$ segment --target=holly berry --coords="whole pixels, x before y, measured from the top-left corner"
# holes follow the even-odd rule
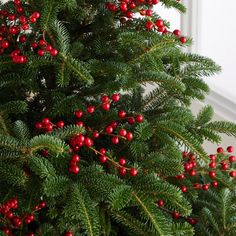
[[[224,149],[222,147],[218,147],[220,148],[217,148],[217,153],[224,153]]]
[[[127,113],[123,110],[122,110],[118,112],[118,117],[121,118],[125,118],[126,114]]]
[[[164,25],[164,24],[163,20],[159,19],[156,21],[156,25],[159,29],[159,27],[163,27]]]
[[[77,124],[76,125],[80,127],[84,127],[84,122],[83,121],[79,121],[75,123]]]
[[[119,142],[119,138],[117,136],[113,136],[111,139],[111,142],[114,144],[118,144]]]
[[[133,138],[133,134],[131,132],[127,132],[127,133],[126,137],[127,141],[131,141]]]
[[[9,42],[5,40],[3,40],[1,44],[1,46],[4,50],[5,49],[9,47]]]
[[[232,146],[228,146],[227,149],[228,152],[231,153],[235,150],[234,149]]]
[[[147,30],[151,30],[154,26],[152,22],[150,21],[146,22],[146,25],[145,26]]]
[[[189,171],[189,176],[193,177],[194,176],[195,176],[197,172],[195,172],[197,171],[193,169]]]
[[[73,236],[74,235],[72,231],[67,231],[65,234],[65,236]]]
[[[38,129],[42,129],[43,125],[41,122],[36,122],[35,124],[35,128]]]
[[[183,193],[187,192],[187,187],[186,186],[182,186],[181,189],[181,190]]]
[[[165,203],[164,200],[161,199],[157,201],[157,204],[159,207],[163,207]]]
[[[151,16],[152,15],[152,11],[153,10],[149,9],[147,10],[146,11],[146,16]]]
[[[131,168],[130,171],[130,175],[134,177],[135,176],[137,176],[138,172],[136,168]]]
[[[108,103],[109,101],[109,97],[107,95],[103,95],[101,98],[101,101],[104,103]]]
[[[88,148],[92,146],[93,146],[94,143],[93,140],[87,137],[86,137],[84,141],[84,143]]]
[[[100,162],[103,163],[107,162],[107,157],[103,155],[101,155],[100,158]]]
[[[209,167],[213,169],[216,168],[216,162],[213,161],[209,163]]]
[[[126,175],[127,170],[125,169],[127,168],[121,167],[119,169],[119,174],[122,176]]]
[[[8,211],[5,216],[7,217],[5,218],[12,219],[14,217],[14,213],[10,211]]]
[[[191,218],[189,218],[188,221],[191,225],[195,225],[197,222],[195,219]]]
[[[204,184],[202,187],[203,190],[206,191],[209,189],[209,185],[208,184]]]
[[[175,212],[172,212],[172,218],[177,219],[179,219],[180,216],[178,212],[177,211],[173,211]]]
[[[215,171],[209,171],[209,177],[211,178],[215,178],[216,176],[216,175]]]
[[[33,13],[32,16],[33,17],[37,19],[40,18],[40,13],[36,11],[36,12]]]
[[[125,2],[121,2],[120,6],[120,10],[124,12],[126,12],[128,10],[127,7],[127,3]]]
[[[96,132],[92,132],[94,133],[92,134],[94,138],[99,138],[100,135],[98,131],[94,131]]]
[[[201,185],[199,183],[195,183],[194,185],[194,189],[197,190],[201,189]]]
[[[118,102],[120,99],[120,95],[117,93],[116,93],[112,95],[112,101],[114,102]]]
[[[63,128],[65,124],[64,125],[64,121],[58,121],[56,125],[57,125],[58,128]]]
[[[95,112],[95,107],[91,105],[87,107],[87,112],[91,114]]]
[[[230,177],[236,177],[236,171],[230,171]]]
[[[159,0],[152,0],[152,4],[155,5],[159,3]]]
[[[59,51],[58,53],[58,50],[53,48],[50,52],[50,55],[54,57],[58,55]]]
[[[179,37],[181,35],[181,31],[177,29],[173,31],[173,34]]]
[[[128,123],[131,125],[135,124],[135,118],[133,117],[129,117],[128,119]]]
[[[81,118],[83,115],[83,111],[79,110],[75,111],[74,113],[76,117],[77,118]]]
[[[127,131],[124,129],[120,129],[119,131],[119,135],[123,137],[125,137],[127,135]]]
[[[228,170],[229,167],[227,163],[223,163],[221,166],[221,170]]]
[[[125,165],[126,164],[126,160],[124,158],[120,158],[119,161],[120,166],[121,165]]]
[[[208,157],[212,160],[210,161],[215,161],[216,159],[216,155],[212,154]]]
[[[50,124],[50,119],[48,118],[43,118],[42,120],[42,124],[45,125]]]
[[[184,44],[185,43],[187,42],[187,38],[185,37],[180,37],[180,42]]]
[[[23,224],[22,223],[21,219],[17,216],[16,216],[12,218],[12,222],[14,226],[18,228],[19,227]]]
[[[213,181],[212,183],[211,181],[211,185],[214,187],[217,187],[218,186],[218,182],[217,181]]]
[[[189,153],[187,151],[183,151],[182,154],[183,159],[184,158],[188,157]]]
[[[229,158],[229,162],[233,163],[234,162],[236,161],[236,157],[234,156],[230,156]]]
[[[76,154],[72,156],[71,160],[76,163],[79,162],[80,159],[79,155]]]
[[[39,49],[37,52],[37,53],[39,56],[43,56],[45,52],[43,49]]]
[[[78,174],[80,170],[78,166],[74,165],[71,165],[69,169],[70,174],[71,173]]]
[[[129,11],[126,12],[126,17],[129,18],[133,18],[133,12]]]
[[[108,111],[110,108],[110,103],[103,103],[102,105],[102,109]]]
[[[113,127],[111,126],[107,126],[106,129],[107,134],[109,134],[113,133]]]
[[[106,149],[105,148],[101,148],[99,151],[100,153],[104,155],[106,153]]]
[[[137,115],[135,118],[136,122],[141,123],[143,122],[143,116],[141,115]]]

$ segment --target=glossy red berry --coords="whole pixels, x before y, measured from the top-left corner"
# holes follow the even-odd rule
[[[196,219],[190,218],[189,217],[188,222],[192,225],[198,224],[197,223]]]
[[[123,137],[125,137],[127,135],[127,131],[124,129],[120,129],[119,131],[119,135]]]
[[[156,202],[159,207],[163,207],[165,203],[164,200],[161,199]]]
[[[122,176],[126,175],[127,171],[126,168],[122,167],[120,167],[119,170],[119,174]]]
[[[58,55],[59,51],[58,53],[58,50],[53,48],[50,52],[50,55],[54,57]]]
[[[129,117],[128,119],[128,123],[131,125],[135,124],[135,118],[133,117]]]
[[[14,21],[16,19],[16,15],[14,14],[9,14],[8,17],[9,22],[10,21]]]
[[[28,24],[24,24],[24,26],[23,24],[21,28],[26,31],[27,30],[29,30],[29,25]]]
[[[136,122],[141,123],[142,123],[144,118],[143,117],[143,116],[139,114],[139,116],[138,114],[135,118]]]
[[[234,162],[236,161],[236,157],[234,156],[230,156],[229,158],[229,162],[233,163]]]
[[[206,191],[209,189],[209,185],[208,184],[204,184],[202,187],[203,190]]]
[[[104,155],[106,153],[106,149],[105,148],[101,148],[99,151],[100,153]]]
[[[74,236],[73,232],[71,231],[67,231],[65,234],[65,236]]]
[[[103,103],[102,105],[102,109],[107,111],[110,110],[110,103]]]
[[[121,2],[120,6],[120,10],[124,12],[126,12],[128,10],[127,7],[127,3],[125,2]]]
[[[216,167],[216,162],[212,161],[209,163],[209,167],[213,169],[217,168]]]
[[[118,112],[118,117],[121,118],[125,118],[126,114],[127,113],[123,110],[122,110]]]
[[[201,185],[199,183],[195,183],[194,185],[194,189],[197,190],[201,189]]]
[[[11,219],[14,217],[14,213],[10,211],[9,211],[5,214],[6,218]]]
[[[179,219],[180,216],[178,212],[174,211],[176,212],[172,212],[172,218],[177,219]]]
[[[9,47],[9,42],[5,40],[3,40],[1,44],[1,46],[4,50],[5,49]]]
[[[106,163],[107,161],[107,157],[103,155],[101,155],[100,158],[100,162],[102,163]]]
[[[80,170],[78,166],[74,165],[71,165],[69,169],[70,174],[71,173],[78,174]]]
[[[106,129],[106,133],[109,134],[113,133],[113,127],[111,126],[107,126]]]
[[[43,56],[45,53],[46,52],[42,49],[39,49],[37,52],[37,53],[39,56]]]
[[[45,125],[50,124],[50,119],[48,118],[43,118],[42,120],[42,124]]]
[[[211,185],[216,188],[218,186],[218,182],[217,181],[213,181],[212,183],[211,181]]]
[[[180,37],[180,42],[184,44],[185,43],[187,42],[187,38],[185,37]]]
[[[151,21],[147,21],[149,22],[146,22],[145,26],[147,30],[151,30],[154,26],[152,22]]]
[[[187,187],[186,186],[182,186],[181,189],[181,190],[183,193],[187,192]]]
[[[84,122],[82,121],[77,121],[76,124],[76,126],[83,127],[84,127]]]
[[[196,170],[193,169],[189,171],[189,176],[193,177],[194,175],[195,177],[197,173]]]
[[[29,19],[31,23],[36,23],[37,20],[38,19],[32,16],[29,18]]]
[[[94,144],[93,140],[87,137],[86,137],[84,141],[84,144],[88,147],[94,146],[92,145]]]
[[[42,129],[43,125],[41,122],[36,122],[35,124],[35,128],[38,129]]]
[[[217,153],[224,153],[224,149],[222,147],[218,147],[220,148],[217,148]]]
[[[131,132],[127,132],[127,133],[126,137],[127,141],[131,141],[133,138],[133,134]]]
[[[179,37],[181,35],[181,31],[177,29],[173,31],[173,34]]]
[[[210,161],[215,161],[216,159],[216,155],[212,154],[208,157],[212,160]]]
[[[159,3],[159,0],[152,0],[152,4],[155,5]]]
[[[83,111],[81,110],[76,110],[74,114],[75,114],[76,118],[81,118],[83,115]]]
[[[64,125],[64,121],[58,121],[56,125],[57,125],[58,128],[63,128],[65,124]]]
[[[101,101],[104,103],[108,103],[109,101],[109,96],[105,95],[104,94],[101,98]]]
[[[230,177],[236,177],[236,171],[230,171]]]
[[[126,160],[124,158],[120,158],[119,161],[120,166],[121,165],[125,165],[126,164]]]
[[[19,0],[14,0],[14,4],[17,5],[18,5],[22,2]]]
[[[227,163],[223,163],[221,166],[221,170],[228,170],[229,166]]]
[[[37,19],[40,18],[40,13],[36,11],[36,12],[33,13],[32,16]]]
[[[130,171],[130,175],[134,177],[135,176],[137,176],[138,172],[136,168],[131,168]]]
[[[87,107],[87,112],[91,114],[95,112],[95,107],[92,105],[91,105]]]
[[[151,16],[152,15],[152,11],[153,10],[149,9],[147,10],[146,11],[146,16]]]
[[[215,171],[209,171],[209,177],[211,178],[215,178],[216,176],[216,175]]]
[[[116,93],[111,96],[113,97],[111,97],[113,102],[118,102],[120,99],[120,95],[117,93]]]
[[[113,136],[111,139],[111,142],[116,145],[117,144],[119,143],[119,138],[117,136]]]
[[[135,9],[136,7],[136,6],[135,2],[131,2],[129,5],[130,10],[131,9]]]
[[[163,20],[159,19],[156,21],[156,26],[159,27],[163,27],[164,25],[164,24]]]
[[[231,153],[235,150],[234,149],[232,146],[228,146],[227,149],[228,152]]]
[[[94,138],[97,138],[95,139],[99,138],[100,135],[98,131],[94,131],[96,132],[92,132],[94,133],[92,134]]]
[[[74,154],[71,159],[72,161],[76,163],[79,162],[80,158],[79,155],[75,154]]]
[[[129,18],[133,18],[133,12],[129,11],[126,12],[126,17]]]
[[[12,222],[14,226],[18,228],[19,227],[23,224],[22,223],[21,219],[17,216],[16,216],[12,218]]]

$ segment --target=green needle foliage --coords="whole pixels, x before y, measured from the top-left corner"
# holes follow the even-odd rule
[[[35,221],[30,225],[23,223],[22,227],[13,229],[14,235],[27,235],[30,231],[38,235],[53,236],[64,235],[68,231],[72,231],[74,235],[105,236],[135,235],[152,236],[231,235],[236,233],[234,212],[235,191],[227,178],[222,175],[218,182],[230,189],[221,189],[198,195],[194,191],[188,195],[184,195],[179,188],[179,183],[174,177],[183,173],[182,150],[195,153],[201,165],[208,164],[208,156],[202,147],[203,141],[208,140],[216,144],[220,142],[220,132],[236,137],[236,125],[232,123],[212,121],[213,109],[207,105],[195,118],[189,107],[194,99],[203,100],[210,89],[202,79],[219,72],[221,68],[210,59],[197,55],[184,53],[182,48],[191,44],[190,39],[183,45],[174,34],[161,34],[153,30],[149,31],[145,29],[146,18],[137,18],[120,24],[120,16],[107,10],[105,6],[106,1],[91,0],[87,1],[79,0],[22,0],[22,5],[31,7],[41,14],[37,27],[47,41],[60,52],[56,57],[45,56],[40,57],[31,49],[25,52],[28,60],[26,64],[14,64],[6,54],[0,56],[0,206],[9,199],[17,197],[19,204],[18,215],[30,214],[38,203],[43,200],[48,204],[45,209],[34,211]],[[95,141],[97,148],[108,148],[109,164],[100,164],[98,155],[90,149],[80,149],[79,174],[70,174],[68,169],[71,156],[69,143],[71,138],[78,134],[90,135],[90,131],[75,124],[74,112],[79,109],[85,111],[89,103],[97,107],[101,106],[99,99],[103,94],[111,95],[116,92],[122,93],[120,101],[112,105],[112,109],[108,112],[97,109],[93,115],[86,115],[82,119],[85,124],[93,130],[100,130],[116,119],[118,111],[125,110],[131,117],[141,113],[145,118],[143,123],[136,123],[131,126],[123,121],[117,126],[135,134],[131,142],[120,141],[121,145],[111,145],[109,138],[105,135]],[[46,134],[39,132],[34,128],[35,123],[48,116],[54,122],[64,119],[66,126]],[[135,167],[139,174],[134,178],[128,173],[124,176],[120,176],[116,164],[121,156],[127,159],[127,167]],[[180,2],[173,0],[161,0],[161,4],[168,8],[174,8],[182,12],[186,9]],[[193,208],[200,221],[195,230],[186,220],[192,213]],[[13,0],[0,5],[0,9],[11,12],[13,8]],[[0,210],[0,236],[6,225],[6,219]],[[179,221],[172,218],[171,212],[180,212],[181,217]],[[153,85],[155,89],[145,93],[144,86]],[[155,203],[161,199],[165,201],[164,207],[160,207]],[[28,35],[28,42],[34,42],[33,34]],[[161,18],[154,12],[153,19]],[[195,210],[197,203],[199,207]]]

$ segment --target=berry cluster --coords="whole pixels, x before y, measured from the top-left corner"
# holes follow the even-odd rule
[[[210,186],[214,187],[218,187],[218,183],[215,179],[217,178],[217,171],[221,171],[225,173],[228,173],[231,178],[236,177],[236,170],[233,169],[234,165],[232,164],[236,161],[236,157],[233,155],[228,155],[233,152],[233,147],[229,146],[227,149],[228,154],[223,151],[225,150],[221,147],[220,146],[217,150],[217,154],[213,154],[209,155],[209,168],[201,167],[197,167],[196,156],[193,154],[187,152],[183,152],[184,168],[185,172],[180,175],[176,176],[176,178],[180,180],[184,180],[187,176],[192,177],[196,177],[204,175],[205,177],[204,179],[206,182],[202,184],[198,183],[199,182],[194,183],[193,187],[189,187],[192,188],[196,190],[200,190],[201,189],[205,191],[207,191],[210,187]],[[187,192],[188,188],[184,184],[181,188],[182,192]],[[212,179],[214,181],[209,181]]]
[[[14,230],[18,229],[24,224],[28,225],[29,224],[35,220],[35,212],[36,212],[46,207],[46,202],[43,201],[39,204],[34,207],[33,211],[29,214],[24,214],[20,217],[16,212],[18,208],[18,200],[17,198],[13,198],[2,204],[0,204],[0,221],[5,227],[0,228],[1,231],[7,235],[12,235],[12,230]],[[30,233],[26,235],[29,236],[34,236],[34,233]]]
[[[125,110],[119,110],[117,114],[117,119],[110,122],[99,130],[94,130],[90,127],[85,125],[85,117],[93,115],[97,111],[101,110],[106,111],[110,111],[112,103],[117,103],[120,99],[120,95],[116,93],[110,97],[104,94],[101,98],[101,103],[96,107],[93,105],[88,105],[85,110],[76,110],[74,113],[76,119],[75,123],[76,125],[84,128],[85,132],[84,134],[77,134],[70,138],[69,141],[71,157],[69,161],[69,173],[78,174],[80,170],[78,164],[80,160],[80,155],[79,153],[83,147],[84,148],[88,149],[94,153],[99,156],[99,161],[103,164],[108,163],[117,168],[120,175],[122,176],[126,175],[128,169],[131,176],[135,176],[139,173],[136,168],[129,168],[125,167],[126,163],[126,159],[124,157],[120,157],[117,161],[112,158],[108,153],[106,148],[102,147],[96,148],[96,142],[101,140],[103,144],[103,139],[108,137],[112,145],[118,145],[121,141],[126,142],[130,142],[133,138],[133,133],[129,131],[124,128],[125,125],[133,125],[136,123],[142,123],[144,119],[142,115],[138,114],[134,116],[129,116]],[[55,124],[52,123],[49,118],[43,118],[41,122],[36,122],[34,127],[38,130],[42,130],[45,132],[52,132],[54,127],[57,128],[64,128],[64,121],[60,121]],[[46,157],[49,153],[48,150],[42,150],[40,154]]]
[[[134,17],[134,13],[138,13],[142,16],[144,16],[148,18],[148,20],[145,25],[146,30],[154,30],[161,33],[166,34],[172,33],[171,32],[167,30],[167,27],[162,19],[153,19],[152,15],[153,15],[152,9],[149,9],[154,5],[158,4],[160,0],[135,0],[137,1],[131,0],[124,0],[116,3],[112,3],[110,2],[106,3],[106,8],[112,12],[116,13],[117,14],[121,17],[120,19],[122,23],[124,23],[128,20],[132,19]],[[173,35],[174,35],[179,38],[180,42],[184,44],[185,43],[187,42],[187,38],[183,36],[181,36],[181,31],[177,29],[173,31]],[[144,8],[149,8],[147,9]]]
[[[58,50],[54,48],[49,44],[45,41],[45,35],[41,36],[44,38],[40,38],[40,33],[35,28],[37,22],[40,17],[40,13],[37,11],[32,11],[32,7],[28,4],[24,4],[19,0],[12,1],[12,10],[10,11],[0,9],[0,55],[3,54],[9,55],[14,63],[19,64],[25,64],[27,61],[27,56],[23,54],[30,48],[31,51],[36,49],[38,56],[43,56],[45,52],[49,52],[50,56],[55,56],[58,54]],[[32,37],[34,38],[35,42],[30,42]]]
[[[35,124],[35,128],[38,130],[42,130],[46,132],[50,132],[49,133],[53,131],[54,128],[63,128],[64,126],[64,121],[59,121],[55,124],[52,123],[49,118],[43,118],[41,122],[36,122]]]

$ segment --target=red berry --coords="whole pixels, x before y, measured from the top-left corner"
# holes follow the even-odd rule
[[[146,22],[146,25],[145,26],[147,30],[151,30],[154,26],[152,22],[150,21]]]
[[[42,124],[45,125],[50,124],[50,119],[48,118],[43,118],[42,120]]]
[[[209,163],[209,167],[213,169],[216,168],[216,162],[213,161]]]
[[[126,112],[122,110],[118,112],[118,117],[120,118],[124,118],[126,116]]]
[[[216,155],[211,154],[209,157],[210,157],[211,161],[215,161],[216,159]]]
[[[209,185],[208,184],[204,184],[202,187],[203,190],[206,191],[209,189]]]
[[[113,94],[112,97],[112,101],[114,102],[118,102],[120,100],[120,96],[117,92],[116,94]]]
[[[120,158],[119,161],[120,166],[121,165],[125,165],[126,164],[126,160],[124,158]]]
[[[80,170],[78,166],[74,165],[71,165],[69,169],[70,174],[71,173],[78,174]]]
[[[135,118],[133,117],[129,117],[128,119],[128,123],[131,125],[135,124]]]
[[[41,122],[36,122],[35,124],[35,128],[38,129],[42,129],[43,125]]]
[[[13,35],[17,34],[18,32],[18,31],[17,27],[13,26],[9,28],[9,33]]]
[[[122,167],[120,167],[119,169],[119,173],[122,177],[123,176],[125,175],[127,171],[126,168]]]
[[[18,5],[22,2],[19,0],[14,0],[14,4],[17,5]]]
[[[103,103],[102,105],[102,109],[108,111],[110,108],[110,103]]]
[[[127,6],[126,2],[121,2],[120,6],[120,10],[124,12],[128,11],[127,10]]]
[[[28,24],[24,24],[24,26],[23,24],[21,28],[26,31],[27,30],[29,30],[29,25]]]
[[[193,169],[189,171],[189,176],[193,177],[194,176],[195,176],[197,172],[195,172],[197,171]]]
[[[11,233],[10,229],[6,228],[2,228],[4,229],[1,229],[3,233],[7,235],[11,235]]]
[[[181,189],[181,190],[183,193],[187,192],[187,187],[186,186],[182,186]]]
[[[30,16],[30,19],[29,19],[31,23],[35,23],[37,20],[38,19],[32,16]]]
[[[25,43],[27,41],[27,37],[25,35],[21,35],[19,38],[19,42],[21,43]]]
[[[81,118],[83,115],[83,111],[80,110],[76,110],[78,111],[74,111],[76,112],[74,113],[76,117],[77,118]]]
[[[113,131],[113,127],[111,126],[107,126],[106,129],[107,134],[111,134]]]
[[[86,137],[84,141],[84,144],[88,147],[94,146],[92,145],[94,144],[93,140],[87,137]]]
[[[152,4],[155,5],[159,3],[159,0],[152,0]]]
[[[23,7],[20,6],[16,8],[16,11],[20,14],[22,14],[24,11]]]
[[[129,18],[133,18],[133,12],[129,11],[126,12],[126,17]]]
[[[18,228],[19,227],[23,224],[22,223],[21,219],[17,216],[16,216],[12,218],[12,222],[14,226]]]
[[[209,171],[209,177],[211,178],[215,178],[216,176],[216,175],[215,171]]]
[[[117,136],[113,136],[111,139],[111,142],[116,145],[117,144],[119,143],[119,138]]]
[[[233,163],[234,162],[236,161],[236,157],[234,156],[230,156],[229,158],[229,162]]]
[[[178,212],[174,211],[176,212],[172,212],[172,217],[175,219],[179,219],[180,216]]]
[[[131,9],[135,9],[136,7],[136,6],[135,2],[131,2],[129,5],[130,10]]]
[[[217,148],[217,153],[224,153],[224,149],[222,147],[218,147],[220,148]]]
[[[134,177],[135,176],[137,176],[138,172],[136,168],[131,168],[130,171],[130,175]]]
[[[64,121],[58,121],[60,122],[56,122],[58,123],[56,124],[58,128],[63,128],[64,126]]]
[[[159,19],[156,21],[156,26],[159,27],[163,27],[164,25],[164,24],[163,20]]]
[[[180,40],[180,42],[184,44],[185,43],[187,42],[187,38],[185,37],[181,37]]]
[[[163,207],[165,203],[164,200],[161,199],[157,201],[157,204],[159,207]]]
[[[234,149],[232,146],[228,146],[227,149],[228,152],[231,153],[235,150]]]
[[[199,183],[195,183],[194,185],[194,189],[197,190],[201,189],[201,185]]]
[[[146,16],[151,16],[152,15],[152,11],[153,10],[149,9],[147,10],[146,11]]]
[[[39,56],[43,56],[45,52],[43,49],[39,49],[37,53]]]
[[[100,153],[104,155],[106,153],[106,149],[105,148],[101,148],[99,151]]]
[[[58,50],[53,48],[50,52],[50,55],[54,57],[58,55],[59,51],[58,53]]]
[[[181,180],[185,179],[185,175],[183,174],[182,174],[177,177]]]
[[[83,127],[84,127],[84,122],[82,121],[77,121],[76,124],[76,126]]]
[[[124,129],[120,129],[119,131],[119,135],[123,137],[125,137],[127,135],[127,131]]]
[[[236,177],[236,171],[230,171],[230,176],[232,177]]]
[[[8,20],[13,21],[16,19],[16,15],[14,14],[9,14],[8,16]]]
[[[119,124],[115,121],[113,121],[110,123],[110,127],[111,125],[114,130],[118,125]]]
[[[103,155],[101,155],[100,158],[100,162],[103,163],[107,162],[107,157]]]
[[[191,218],[189,218],[188,221],[191,225],[195,225],[197,222],[195,219]]]
[[[223,163],[221,167],[221,170],[228,170],[229,167],[227,163]]]
[[[14,213],[10,211],[8,211],[5,216],[6,216],[6,218],[10,219],[14,217]]]
[[[189,153],[187,151],[183,151],[182,154],[183,159],[184,158],[188,157]]]
[[[158,32],[164,32],[166,28],[163,26],[159,27],[158,28]]]
[[[76,163],[79,162],[80,158],[79,155],[75,154],[74,154],[71,159],[72,161]]]
[[[94,138],[99,138],[100,135],[98,131],[94,131],[96,132],[92,132],[94,133],[92,134]]]
[[[181,31],[177,29],[173,31],[173,34],[179,37],[181,35]]]
[[[3,40],[1,44],[2,48],[6,49],[7,48],[9,47],[9,42],[4,40]]]
[[[131,132],[127,132],[127,133],[126,137],[127,141],[131,141],[133,138],[133,134]]]
[[[74,236],[73,232],[71,231],[67,231],[65,234],[65,236]]]
[[[35,42],[34,41],[31,45],[32,48],[34,49],[38,47],[38,44]]]
[[[211,181],[211,185],[214,187],[217,187],[218,186],[218,182],[217,181],[213,181],[212,183]]]
[[[40,13],[38,12],[34,12],[32,15],[33,17],[37,19],[40,18]]]
[[[34,233],[31,233],[27,234],[27,236],[35,236],[35,234]]]
[[[109,101],[109,97],[107,95],[103,95],[101,98],[101,101],[104,103],[108,103]]]
[[[140,115],[137,115],[135,119],[137,121],[135,122],[142,123],[143,121],[143,116],[139,114]]]
[[[91,105],[90,104],[87,108],[87,112],[91,114],[95,112],[95,107]]]

